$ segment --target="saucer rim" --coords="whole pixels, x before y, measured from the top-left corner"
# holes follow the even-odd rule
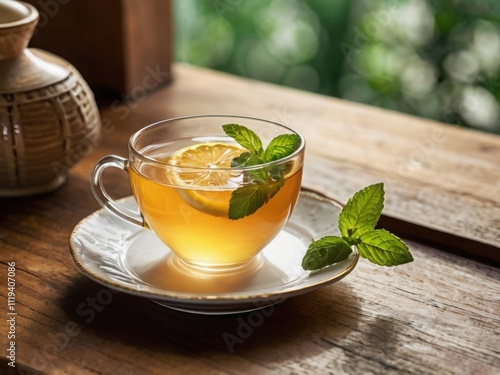
[[[94,282],[117,291],[152,300],[166,306],[163,302],[171,303],[174,309],[179,306],[207,305],[228,305],[240,302],[245,304],[268,301],[275,299],[288,298],[307,293],[335,282],[339,281],[353,271],[359,259],[359,255],[355,250],[346,260],[316,271],[306,271],[299,281],[288,287],[284,284],[282,288],[275,287],[266,292],[259,291],[246,293],[242,291],[238,292],[229,292],[217,294],[213,293],[190,293],[165,290],[150,286],[150,290],[139,290],[111,279],[102,277],[96,274],[84,264],[78,255],[75,240],[81,227],[87,224],[87,222],[100,215],[114,215],[104,207],[93,212],[78,222],[71,232],[68,242],[71,255],[80,273]],[[307,187],[301,187],[300,195],[305,195],[316,200],[342,208],[344,206],[334,199]],[[302,281],[319,274],[334,272],[330,278],[322,279],[310,284],[304,285]],[[117,202],[132,200],[134,196],[128,196],[117,200]],[[123,220],[123,225],[129,226],[133,230],[136,226]],[[138,227],[134,234],[148,229]],[[337,272],[332,271],[336,267],[341,267]],[[177,309],[188,311],[189,309]]]

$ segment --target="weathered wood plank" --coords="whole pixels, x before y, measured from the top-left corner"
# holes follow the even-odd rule
[[[297,373],[313,374],[330,372],[388,374],[414,373],[445,374],[494,374],[500,367],[500,355],[498,347],[500,299],[497,290],[500,274],[498,269],[414,243],[409,243],[416,262],[403,267],[382,269],[362,260],[352,275],[341,282],[304,296],[290,299],[275,307],[255,313],[221,317],[197,316],[170,311],[146,300],[122,294],[115,294],[79,275],[65,249],[55,245],[41,246],[38,255],[31,251],[15,252],[19,238],[13,235],[8,246],[3,248],[0,272],[6,274],[5,260],[17,259],[17,305],[18,313],[17,336],[19,341],[18,360],[29,367],[49,373],[109,373],[115,371],[122,374],[201,373],[241,374],[251,372],[277,374]],[[65,232],[54,228],[47,231],[46,235],[57,243],[65,239]],[[34,222],[43,221],[42,216],[31,222],[25,219],[17,230],[21,233],[33,230]],[[241,339],[231,343],[224,339],[225,332]],[[5,316],[5,300],[2,296],[1,313]]]
[[[393,219],[460,235],[475,243],[489,243],[496,250],[499,245],[487,230],[497,217],[496,197],[474,189],[473,182],[451,188],[444,181],[449,173],[434,165],[436,183],[425,175],[406,178],[394,172],[395,159],[383,153],[393,142],[411,152],[411,141],[405,140],[404,131],[395,130],[393,141],[386,141],[371,115],[383,124],[396,122],[395,114],[307,94],[301,95],[297,92],[178,65],[175,84],[138,103],[101,107],[106,130],[102,139],[92,147],[92,153],[70,171],[67,183],[57,191],[42,196],[0,200],[0,315],[6,316],[7,303],[6,292],[7,262],[16,261],[17,365],[28,373],[71,374],[195,374],[202,373],[225,374],[316,374],[329,373],[494,375],[500,370],[498,339],[500,332],[500,296],[498,292],[500,269],[419,243],[408,241],[416,262],[398,268],[381,268],[361,260],[353,273],[340,282],[259,312],[227,316],[198,316],[172,311],[140,298],[110,291],[79,274],[68,251],[68,236],[77,222],[98,208],[89,188],[89,173],[98,158],[108,154],[126,155],[126,140],[137,129],[163,118],[194,113],[232,112],[276,119],[298,128],[307,136],[309,149],[305,182],[342,201],[367,182],[387,181],[387,211]],[[475,165],[487,169],[496,161],[487,156],[479,161],[478,143],[490,151],[497,145],[497,138],[451,129],[447,136],[460,142],[468,136],[472,151],[463,150],[465,163],[462,168],[475,177]],[[326,139],[330,132],[346,132],[345,125],[352,122],[361,136],[372,140],[368,151],[354,141],[350,147],[328,143],[325,147],[316,132],[319,128]],[[117,173],[108,175],[111,195],[130,195],[126,175]],[[454,201],[475,216],[473,223],[467,216],[457,221],[452,208],[444,212],[426,211],[428,205],[438,207]],[[454,157],[462,152],[452,141],[438,152]],[[419,135],[420,120],[408,118],[410,134]],[[354,158],[357,151],[370,153],[366,158]],[[7,332],[6,318],[1,320],[0,332]],[[2,370],[7,369],[7,358],[2,356],[0,362]],[[491,177],[482,177],[484,182],[497,179],[492,167]],[[363,135],[361,124],[371,124],[365,131],[373,135]],[[388,164],[379,165],[374,159],[379,157]],[[330,115],[337,119],[330,124],[326,119]],[[240,340],[228,342],[228,334]],[[444,223],[444,229],[435,224]]]

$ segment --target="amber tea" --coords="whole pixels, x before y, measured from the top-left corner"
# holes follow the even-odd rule
[[[95,197],[103,206],[124,219],[152,230],[173,253],[176,257],[187,265],[210,271],[231,270],[251,263],[265,246],[273,240],[284,227],[296,204],[300,191],[304,150],[304,139],[294,131],[282,125],[269,121],[247,117],[211,115],[186,117],[168,120],[148,126],[132,136],[129,142],[129,159],[111,155],[99,160],[92,174],[92,187]],[[102,172],[109,167],[121,168],[128,173],[131,187],[139,209],[139,215],[130,214],[107,194],[102,183]]]
[[[138,169],[132,168],[129,173],[132,190],[138,201],[140,210],[146,222],[164,243],[175,251],[185,261],[193,265],[206,266],[218,266],[243,264],[260,252],[283,228],[297,201],[300,189],[302,168],[295,168],[286,175],[284,184],[275,196],[254,213],[238,220],[229,219],[228,212],[231,194],[238,185],[230,178],[237,179],[230,175],[227,181],[219,181],[225,179],[220,176],[231,172],[225,171],[211,177],[222,185],[210,184],[211,181],[201,179],[202,172],[189,172],[193,175],[198,175],[198,180],[179,184],[179,174],[150,164],[142,164]],[[168,150],[155,150],[155,153],[143,153],[146,157],[165,163],[169,160]],[[220,147],[224,151],[232,156],[230,144],[217,143],[212,148]],[[238,154],[245,150],[238,149]]]

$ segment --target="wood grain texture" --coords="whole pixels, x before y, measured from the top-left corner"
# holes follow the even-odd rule
[[[127,73],[125,90],[125,94],[135,100],[142,99],[144,95],[171,81],[171,64],[173,60],[173,25],[171,0],[148,0],[149,6],[144,6],[144,3],[133,0],[122,0],[123,33],[122,38],[125,56],[124,61]]]
[[[391,161],[394,156],[381,154],[391,148],[377,142],[390,142],[391,123],[408,122],[409,139],[395,130],[395,136],[405,156],[412,152],[412,140],[418,139],[421,120],[344,102],[243,80],[185,66],[175,66],[176,79],[172,85],[137,103],[114,107],[101,102],[103,138],[96,142],[83,161],[71,169],[67,183],[55,192],[36,197],[0,200],[0,315],[6,316],[7,261],[16,261],[17,357],[17,373],[72,374],[385,374],[493,375],[499,373],[500,297],[498,290],[500,272],[498,268],[412,241],[408,243],[415,259],[414,263],[394,268],[381,268],[361,260],[352,274],[341,281],[306,295],[289,299],[274,307],[257,312],[227,316],[200,316],[173,311],[137,297],[111,291],[79,274],[69,253],[67,242],[70,232],[79,221],[100,207],[90,193],[89,174],[95,162],[106,154],[126,155],[126,140],[137,129],[163,118],[186,114],[228,112],[271,118],[289,123],[303,132],[308,140],[307,182],[341,201],[368,181],[388,180],[388,212],[428,224],[441,218],[447,231],[468,235],[467,231],[456,231],[457,224],[451,218],[420,217],[405,200],[414,193],[437,206],[454,199],[460,204],[469,200],[486,203],[470,184],[446,188],[448,172],[442,171],[440,179],[405,178],[394,173],[390,164],[372,168],[373,160],[348,156],[362,151]],[[126,177],[117,172],[107,176],[110,195],[123,196],[131,194]],[[364,146],[353,141],[348,148],[340,143],[350,127],[358,128],[369,123],[360,138],[372,141]],[[497,138],[466,131],[469,145],[483,144],[489,151],[499,143]],[[471,232],[478,241],[497,243],[488,239],[488,226],[494,217],[474,224],[480,229]],[[332,144],[324,146],[318,131],[328,138],[328,134],[345,134]],[[438,150],[440,154],[455,155],[451,144]],[[465,137],[463,130],[452,130],[446,137]],[[2,347],[5,342],[6,320],[1,319]],[[485,168],[495,162],[484,156],[480,163]],[[495,212],[497,201],[492,194],[490,212]],[[1,371],[8,369],[3,355],[0,362]],[[461,160],[473,160],[466,149]],[[240,339],[228,344],[228,334]],[[495,167],[489,173],[495,177]]]
[[[497,269],[414,243],[409,243],[416,260],[413,264],[393,269],[382,269],[361,261],[353,274],[341,282],[304,296],[288,300],[264,312],[222,317],[197,316],[170,311],[149,301],[122,294],[112,294],[106,289],[86,279],[77,272],[66,250],[67,231],[71,230],[76,211],[81,214],[88,209],[77,204],[56,210],[50,207],[51,215],[42,214],[47,205],[31,201],[30,215],[14,206],[9,211],[10,220],[22,220],[3,245],[1,273],[6,274],[5,260],[15,260],[17,264],[18,363],[48,373],[119,374],[208,373],[231,374],[259,373],[282,374],[370,373],[375,374],[495,374],[500,367],[500,355],[497,344],[500,331],[498,285],[500,273]],[[77,179],[49,197],[51,202],[65,205],[64,190],[70,196],[76,191],[86,194],[74,185],[82,186],[85,181]],[[229,347],[224,338],[226,332],[242,340]],[[241,327],[251,322],[256,326],[245,330]],[[44,228],[43,239],[34,235]],[[55,225],[54,219],[61,223],[64,219],[68,224]],[[0,312],[5,315],[5,299]],[[21,249],[37,249],[37,253]],[[2,226],[11,224],[2,219]]]

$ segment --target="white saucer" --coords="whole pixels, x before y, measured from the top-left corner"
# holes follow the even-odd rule
[[[358,260],[358,253],[353,253],[347,260],[316,272],[304,271],[301,266],[302,259],[310,242],[323,236],[338,234],[337,221],[342,205],[309,189],[303,189],[296,208],[286,227],[261,253],[258,259],[242,274],[211,274],[191,272],[184,273],[182,265],[172,257],[172,252],[150,231],[130,224],[103,209],[95,212],[82,220],[74,229],[69,240],[70,251],[79,270],[87,277],[114,290],[150,299],[166,307],[188,312],[204,314],[227,314],[254,310],[280,302],[290,297],[303,294],[340,280],[353,270]],[[119,201],[131,209],[137,208],[133,197],[128,197]]]

